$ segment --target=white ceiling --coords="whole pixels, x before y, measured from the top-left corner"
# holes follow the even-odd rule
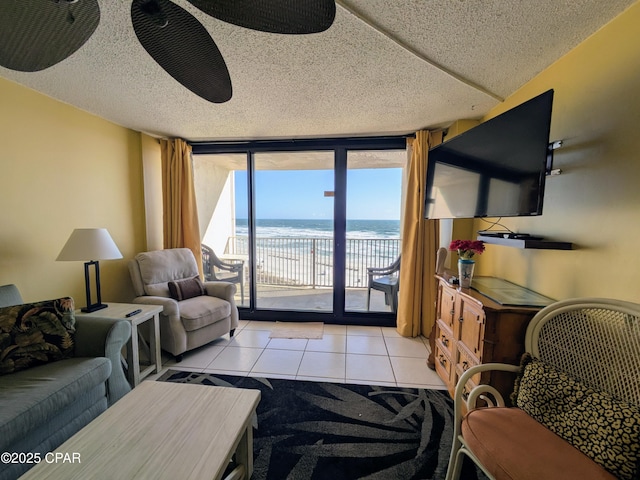
[[[26,73],[0,68],[0,75],[122,126],[159,136],[181,137],[190,140],[223,140],[296,138],[401,134],[422,128],[446,125],[458,118],[478,118],[637,0],[339,0],[334,25],[323,33],[304,36],[290,36],[257,32],[212,19],[184,0],[173,0],[202,22],[222,52],[230,72],[234,97],[225,104],[212,104],[185,89],[156,64],[137,41],[129,18],[130,2],[123,0],[100,0],[101,20],[96,32],[82,48],[62,62],[41,72]]]

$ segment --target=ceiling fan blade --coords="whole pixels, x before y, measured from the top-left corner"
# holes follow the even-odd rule
[[[168,0],[133,0],[131,8],[132,23],[135,33],[143,47],[160,66],[176,80],[192,92],[213,103],[223,103],[231,99],[232,93],[231,81],[227,67],[222,55],[210,35],[197,19],[185,10]]]
[[[336,10],[335,0],[187,0],[192,4],[205,13],[209,15],[229,23],[255,30],[273,33],[290,34],[307,34],[325,31],[331,26],[335,18]]]
[[[97,0],[79,0],[73,3],[69,0],[1,0],[0,5],[0,65],[9,69],[26,72],[33,72],[43,70],[56,64],[73,54],[88,40],[96,29],[100,19],[100,11]]]

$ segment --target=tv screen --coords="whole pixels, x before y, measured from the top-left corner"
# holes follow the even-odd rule
[[[543,198],[549,148],[549,139],[553,94],[550,90],[433,148],[429,152],[426,184],[425,217],[431,219],[454,218],[528,216],[542,214]]]

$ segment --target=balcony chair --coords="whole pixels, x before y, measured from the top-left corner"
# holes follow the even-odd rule
[[[467,456],[482,469],[489,479],[605,480],[640,478],[640,379],[637,368],[640,363],[640,305],[611,299],[583,298],[557,302],[539,311],[530,322],[526,330],[524,355],[520,366],[498,363],[481,364],[467,369],[460,377],[455,389],[453,445],[446,480],[460,479],[463,457]],[[484,371],[490,371],[492,375],[518,374],[509,406],[495,388],[489,385],[475,385]]]
[[[205,281],[223,281],[233,283],[239,283],[241,294],[241,304],[244,304],[244,283],[243,279],[244,273],[244,260],[238,260],[222,261],[208,245],[201,244],[202,251],[203,269]]]
[[[397,313],[399,284],[399,277],[398,273],[400,269],[401,257],[400,256],[389,266],[380,268],[374,267],[367,268],[368,281],[367,304],[367,310],[370,310],[371,292],[372,289],[384,292],[385,296],[385,304],[391,306],[393,313]]]
[[[178,248],[139,253],[128,264],[134,288],[135,303],[161,305],[165,308],[160,315],[161,347],[175,356],[177,361],[181,361],[183,353],[208,343],[228,333],[232,336],[238,324],[238,312],[234,298],[236,286],[228,282],[201,282],[195,258],[191,250],[187,248]]]

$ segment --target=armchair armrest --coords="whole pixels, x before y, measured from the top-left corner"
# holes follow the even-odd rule
[[[125,320],[94,317],[77,316],[76,321],[75,346],[74,355],[78,357],[107,357],[111,362],[112,369],[107,384],[107,393],[110,406],[131,390],[123,370],[121,360],[121,351],[131,336],[131,324]]]
[[[236,303],[235,302],[236,284],[230,282],[218,281],[213,281],[209,282],[203,282],[208,295],[217,297],[227,301],[231,304],[231,336],[238,325],[239,321],[239,315]]]
[[[133,303],[139,304],[158,305],[163,306],[163,310],[161,314],[171,318],[175,318],[179,316],[178,302],[172,298],[159,296],[140,296],[133,299]]]
[[[235,305],[234,295],[235,295],[237,289],[235,284],[230,282],[220,281],[212,281],[208,282],[204,282],[205,288],[207,292],[207,295],[217,297],[225,300]]]
[[[232,259],[228,260],[220,260],[215,266],[223,270],[227,270],[231,272],[242,272],[244,268],[244,261],[237,259]]]
[[[394,266],[389,266],[385,267],[368,267],[367,270],[367,274],[370,276],[381,276],[388,275],[394,273],[399,270],[398,269],[398,268]]]
[[[503,407],[505,404],[501,394],[493,386],[481,384],[475,387],[470,391],[466,402],[463,397],[465,386],[468,380],[478,373],[494,370],[495,371],[518,372],[520,367],[515,365],[498,363],[488,363],[474,366],[465,371],[459,379],[455,389],[454,400],[454,406],[455,424],[458,425],[462,415],[462,404],[465,403],[468,410],[475,409],[476,401],[481,395],[489,393],[496,401],[496,404]],[[490,406],[493,403],[489,401]]]

